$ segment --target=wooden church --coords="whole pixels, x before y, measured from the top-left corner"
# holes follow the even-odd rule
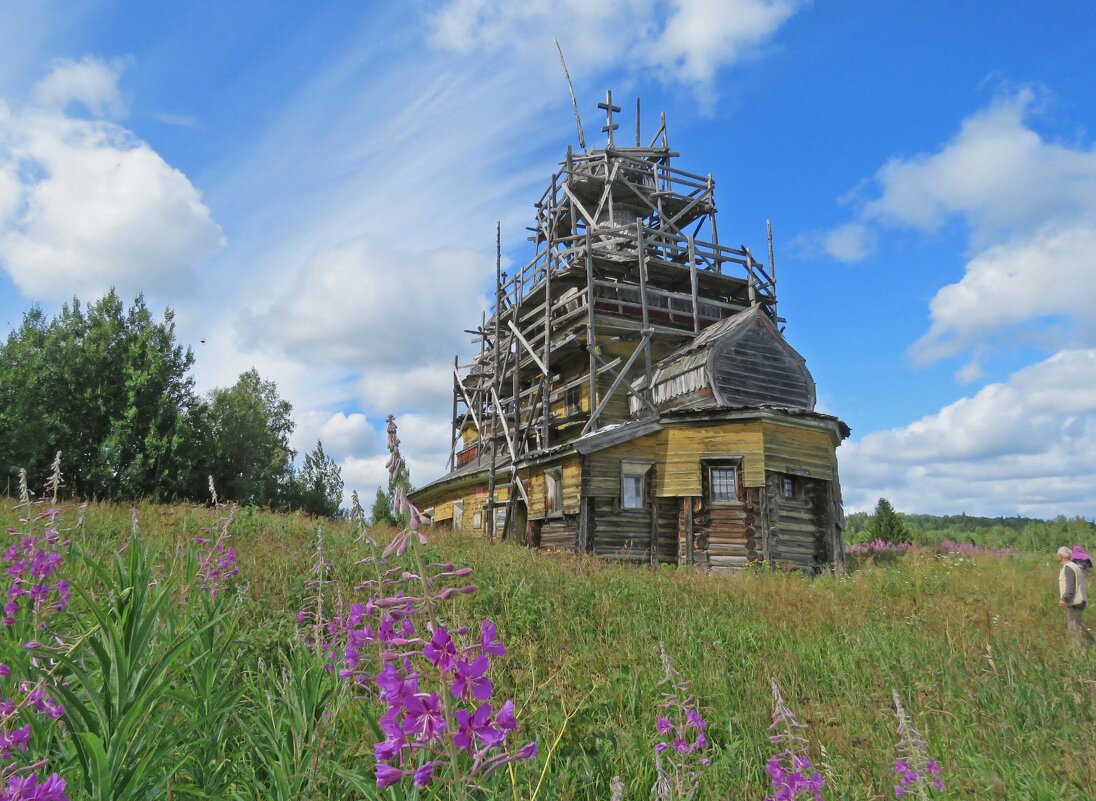
[[[588,150],[579,126],[581,152],[570,149],[535,206],[531,259],[511,277],[496,267],[497,286],[493,307],[473,332],[480,351],[468,364],[453,363],[453,434],[448,473],[411,493],[413,502],[439,525],[517,541],[538,548],[577,551],[645,563],[675,563],[723,573],[755,563],[816,572],[843,563],[843,515],[835,449],[850,432],[841,420],[815,411],[815,384],[804,360],[785,339],[778,309],[770,227],[767,266],[746,247],[719,243],[713,177],[676,168],[664,120],[649,144],[642,144],[637,114],[634,144],[620,145],[611,92],[605,101],[607,145]]]

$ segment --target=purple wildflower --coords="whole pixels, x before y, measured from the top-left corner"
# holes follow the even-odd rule
[[[773,792],[765,801],[796,801],[812,798],[816,801],[821,801],[826,780],[816,771],[807,753],[809,742],[795,732],[807,727],[798,722],[784,700],[775,679],[771,682],[774,701],[771,728],[777,729],[777,734],[770,736],[770,742],[782,749],[770,757],[765,768],[772,784]]]
[[[656,730],[662,739],[655,744],[656,780],[651,792],[656,799],[689,799],[697,797],[702,769],[711,763],[703,754],[709,745],[702,731],[707,725],[700,713],[690,685],[672,666],[664,644],[660,642],[660,652],[664,674],[661,685],[668,689],[663,690],[659,708],[662,713],[656,717]]]
[[[490,659],[485,655],[480,655],[469,661],[460,660],[456,661],[455,676],[451,689],[454,698],[458,698],[466,701],[473,697],[478,700],[483,701],[490,699],[493,693],[493,683],[485,677],[490,665]]]
[[[944,791],[944,784],[941,777],[938,763],[927,756],[927,745],[919,733],[913,726],[896,690],[892,687],[892,695],[898,720],[898,729],[899,739],[896,747],[898,754],[894,764],[894,771],[896,775],[895,796],[900,799],[910,796],[926,799],[930,797],[931,791]]]

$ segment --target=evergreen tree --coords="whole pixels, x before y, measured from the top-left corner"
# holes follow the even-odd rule
[[[370,517],[372,525],[384,524],[396,526],[396,519],[392,512],[390,498],[383,488],[377,487],[374,503],[371,508]]]
[[[325,452],[321,442],[317,441],[316,448],[305,457],[304,465],[296,477],[298,492],[297,503],[301,509],[311,514],[337,518],[341,517],[344,487],[339,466]]]
[[[873,539],[878,539],[888,543],[900,543],[909,542],[909,533],[904,523],[887,499],[879,498],[875,510],[867,525],[869,537]]]

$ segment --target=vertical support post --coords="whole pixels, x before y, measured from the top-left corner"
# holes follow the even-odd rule
[[[587,285],[587,349],[589,360],[589,406],[591,418],[588,422],[592,431],[598,428],[595,416],[597,405],[596,337],[595,332],[595,292],[593,266],[592,241],[589,227],[587,227],[585,234]]]
[[[768,252],[769,260],[769,274],[772,286],[771,291],[773,299],[772,307],[772,311],[774,319],[778,317],[777,308],[777,302],[776,273],[774,256],[772,223],[770,218],[766,220]]]
[[[543,363],[551,372],[552,308],[553,304],[552,289],[552,274],[554,266],[554,204],[557,191],[558,175],[553,175],[551,185],[548,218],[546,275],[544,285],[544,334]],[[541,430],[541,448],[549,447],[549,435],[551,411],[549,388],[549,374],[542,377],[543,387],[543,396]]]
[[[458,360],[455,354],[453,365],[454,369],[453,388],[452,419],[453,432],[451,440],[450,464],[454,470],[457,466],[455,459],[456,449],[456,443],[460,433],[458,429],[457,412],[459,389],[457,382],[457,376]]]
[[[646,478],[648,503],[650,516],[650,540],[649,547],[650,567],[655,571],[659,565],[658,550],[659,537],[658,516],[658,504],[655,495],[655,468],[651,467],[648,471]]]
[[[693,237],[689,236],[687,241],[688,245],[688,255],[690,274],[691,297],[693,318],[694,324],[693,326],[694,334],[699,334],[700,328],[698,294],[698,278],[696,266],[695,241]]]
[[[637,96],[636,103],[635,139],[635,147],[638,148],[641,146],[641,121],[640,100]]]
[[[647,268],[644,247],[644,239],[642,222],[641,218],[636,218],[637,244],[640,285],[642,323],[644,331],[649,330],[649,314],[646,290],[647,278]],[[650,345],[650,339],[649,335],[644,342],[644,364],[647,396],[650,397],[652,389],[651,383],[652,377],[652,363]]]
[[[757,282],[756,273],[754,267],[755,262],[748,248],[742,244],[742,249],[746,257],[746,263],[748,286],[748,295],[751,308],[758,306]]]
[[[493,368],[491,376],[491,387],[496,397],[501,396],[500,358],[501,352],[499,339],[500,331],[500,319],[502,307],[501,250],[501,223],[497,221],[496,230],[496,287],[494,325],[494,334],[492,342],[493,360]],[[492,408],[491,425],[490,456],[487,502],[487,519],[485,523],[485,530],[489,539],[493,539],[495,535],[495,500],[498,424],[501,409]]]
[[[685,562],[687,566],[692,567],[694,563],[693,511],[694,498],[688,497],[683,500],[684,506],[685,556]]]
[[[716,211],[714,196],[714,181],[710,172],[707,176],[707,197],[710,205],[709,220],[709,224],[711,231],[711,237],[715,252],[715,263],[717,272],[722,274],[722,259],[720,255],[718,246],[719,242],[716,221]]]

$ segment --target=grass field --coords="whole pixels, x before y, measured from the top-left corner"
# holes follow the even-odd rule
[[[1069,647],[1056,600],[1056,567],[1049,555],[955,556],[913,552],[882,566],[869,562],[842,577],[807,578],[770,572],[716,578],[667,568],[654,572],[582,558],[546,555],[464,534],[438,535],[431,538],[430,555],[473,567],[478,591],[453,602],[448,614],[472,626],[489,616],[509,650],[494,672],[498,694],[516,699],[521,740],[537,739],[541,757],[500,773],[487,798],[608,799],[610,778],[620,775],[631,799],[648,799],[655,775],[652,757],[660,687],[659,640],[694,689],[709,725],[712,763],[701,782],[701,799],[763,799],[766,794],[771,676],[776,679],[811,740],[811,756],[827,780],[827,799],[893,798],[895,722],[889,689],[897,688],[943,771],[947,799],[1090,799],[1096,792],[1096,654]],[[330,674],[292,667],[301,636],[293,616],[305,605],[317,527],[322,525],[331,578],[328,597],[354,601],[362,553],[346,524],[244,510],[231,526],[243,588],[221,600],[223,617],[201,637],[192,662],[169,674],[174,689],[187,685],[190,701],[170,687],[154,702],[163,707],[162,730],[180,731],[160,769],[172,774],[158,784],[151,772],[141,780],[160,795],[101,795],[112,798],[323,798],[400,797],[371,789],[374,740],[366,702],[351,697]],[[175,592],[156,624],[166,635],[203,612],[193,585],[192,538],[215,521],[216,511],[195,506],[140,506],[138,537],[132,539],[130,507],[92,505],[72,547],[105,565],[117,550],[153,549],[155,583]],[[96,626],[86,606],[115,596],[73,553],[64,564],[73,583],[87,587],[92,597],[76,600],[56,624],[63,640],[79,644]],[[42,754],[70,781],[70,798],[94,797],[96,782],[83,780],[78,756],[65,733],[43,735]],[[152,749],[158,733],[152,729],[127,745]],[[6,502],[4,525],[19,529],[18,516]],[[77,517],[72,506],[61,514],[66,526]]]

